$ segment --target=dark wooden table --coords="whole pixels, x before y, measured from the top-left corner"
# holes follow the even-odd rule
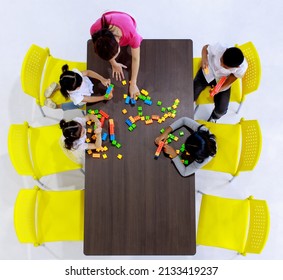
[[[177,97],[180,101],[175,119],[184,116],[193,117],[192,50],[192,40],[143,40],[141,47],[141,56],[138,85],[140,90],[145,88],[152,98],[153,103],[150,107],[139,100],[135,106],[126,105],[123,96],[129,88],[111,79],[115,86],[114,97],[111,101],[88,105],[88,109],[102,109],[114,119],[116,140],[123,146],[119,149],[115,147],[108,140],[103,144],[108,146],[107,159],[95,159],[86,154],[85,187],[85,217],[84,254],[89,255],[194,255],[196,250],[195,233],[195,180],[194,175],[184,178],[180,176],[170,159],[162,153],[158,160],[154,159],[154,155],[157,148],[153,141],[160,133],[160,129],[171,124],[175,120],[169,117],[161,124],[155,122],[147,126],[142,120],[137,122],[137,128],[130,133],[125,121],[130,115],[136,116],[138,111],[137,107],[142,106],[144,115],[163,114],[156,104],[158,100],[163,102],[162,107],[170,107]],[[101,60],[98,56],[94,54],[91,41],[88,41],[87,60],[88,68],[97,72],[105,77],[112,77],[110,63]],[[129,48],[122,48],[118,61],[127,65],[129,72],[125,71],[127,82],[129,78],[131,59]],[[104,94],[105,88],[95,80],[95,94]],[[171,144],[176,148],[180,147],[186,136]],[[124,107],[128,112],[125,116],[121,112]],[[107,131],[109,123],[105,122],[104,131]],[[120,160],[116,157],[119,153],[124,157]]]

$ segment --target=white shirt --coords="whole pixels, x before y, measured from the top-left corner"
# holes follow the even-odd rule
[[[84,98],[84,96],[91,96],[91,95],[93,92],[93,84],[90,79],[86,76],[83,76],[81,72],[79,70],[75,69],[72,70],[72,71],[78,74],[82,77],[82,82],[81,86],[77,89],[73,91],[68,91],[70,98],[76,106],[77,105],[83,105],[87,103],[82,101]]]
[[[247,70],[248,64],[245,58],[244,59],[243,63],[238,67],[232,68],[227,69],[221,66],[221,62],[220,60],[227,47],[223,46],[218,43],[214,45],[208,45],[207,49],[208,53],[209,73],[207,74],[206,75],[203,69],[204,78],[205,77],[207,82],[209,83],[215,79],[218,82],[219,79],[224,76],[226,77],[232,74],[237,78],[242,78]]]
[[[83,135],[78,139],[73,142],[73,149],[78,150],[86,150],[88,148],[88,144],[86,142],[86,137],[87,139],[86,133],[86,129],[84,129],[84,131]],[[73,120],[81,124],[83,128],[85,128],[86,124],[86,119],[84,118],[77,117],[73,119]]]

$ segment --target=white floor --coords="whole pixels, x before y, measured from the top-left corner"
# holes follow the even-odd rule
[[[269,1],[257,0],[174,0],[159,0],[155,1],[141,0],[76,1],[72,0],[29,0],[23,1],[16,0],[1,3],[0,15],[1,31],[0,58],[1,64],[0,73],[1,97],[3,101],[1,117],[0,190],[0,260],[37,259],[145,259],[145,257],[84,257],[82,242],[49,244],[45,247],[36,247],[20,244],[16,237],[13,226],[13,205],[19,189],[33,187],[35,183],[32,179],[18,175],[13,168],[9,159],[7,148],[7,134],[10,124],[26,121],[33,125],[43,125],[57,122],[54,120],[42,117],[32,98],[22,92],[20,82],[20,71],[23,58],[32,42],[44,47],[49,47],[53,55],[72,60],[86,60],[86,42],[89,38],[89,26],[106,10],[118,10],[128,12],[134,16],[138,24],[138,29],[144,38],[191,38],[194,43],[194,56],[199,56],[203,44],[219,42],[231,45],[252,41],[256,46],[261,57],[262,69],[262,81],[259,90],[248,97],[239,115],[235,114],[236,104],[232,104],[228,114],[220,120],[224,123],[237,123],[241,117],[259,120],[263,135],[263,146],[261,158],[254,172],[243,173],[230,184],[226,183],[229,175],[218,173],[199,171],[196,176],[197,187],[205,192],[227,197],[242,198],[252,195],[256,198],[268,200],[271,218],[271,228],[269,238],[264,251],[259,255],[237,256],[232,252],[220,249],[198,246],[196,256],[148,257],[154,259],[168,259],[221,260],[225,259],[270,260],[283,260],[283,233],[282,212],[283,181],[281,175],[283,148],[282,134],[283,128],[281,115],[283,102],[282,88],[278,83],[282,78],[283,55],[282,16],[283,2],[278,0]],[[78,172],[72,172],[43,179],[54,189],[84,188],[84,177]],[[201,108],[195,118],[207,118],[210,114],[211,106]],[[49,110],[48,114],[60,119],[63,113]],[[80,112],[73,112],[63,117],[68,118]],[[201,199],[197,194],[197,206]]]

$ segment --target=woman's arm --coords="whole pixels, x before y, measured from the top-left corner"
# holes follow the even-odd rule
[[[131,96],[131,98],[135,98],[138,94],[139,96],[139,89],[137,86],[137,79],[139,70],[140,62],[140,47],[136,48],[131,48],[132,60],[131,76],[131,80],[129,90],[129,92]]]

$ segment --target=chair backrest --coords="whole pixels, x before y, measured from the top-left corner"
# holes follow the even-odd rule
[[[258,54],[257,50],[252,42],[247,42],[247,43],[240,45],[235,45],[240,49],[241,49],[248,63],[248,68],[243,78],[242,79],[242,92],[243,96],[244,96],[248,94],[257,90],[260,84],[261,78],[261,65],[260,58]]]
[[[15,202],[14,209],[14,226],[18,240],[22,243],[31,243],[35,245],[38,245],[36,230],[36,203],[37,199],[38,187],[33,189],[21,189],[18,194]]]
[[[59,124],[53,124],[53,125],[37,127],[29,127],[30,139],[29,143],[30,145],[30,151],[33,163],[34,172],[39,180],[43,176],[44,176],[66,171],[81,169],[82,165],[75,162],[70,159],[66,154],[62,148],[60,141],[62,134]]]
[[[28,175],[33,176],[35,175],[33,167],[32,160],[30,156],[29,147],[29,134],[28,123],[26,122],[23,124],[11,124],[8,135],[8,151],[10,159],[16,171],[21,175]]]
[[[47,242],[62,241],[79,241],[83,240],[84,230],[84,190],[56,191],[49,191],[41,190],[38,194],[37,221],[38,225],[38,240],[40,244]]]
[[[270,218],[268,206],[266,200],[254,200],[251,196],[250,201],[250,217],[249,230],[246,244],[243,255],[247,253],[254,253],[258,254],[262,252],[268,238],[270,227]]]
[[[81,62],[71,61],[53,57],[51,54],[48,58],[45,69],[40,94],[40,104],[43,105],[45,100],[44,92],[49,85],[53,82],[55,82],[59,83],[60,76],[62,73],[62,66],[66,64],[69,66],[69,70],[71,70],[75,68],[81,71],[83,71],[87,69],[86,62]],[[59,91],[56,94],[52,95],[52,100],[57,104],[61,104],[66,102],[66,100]]]
[[[44,68],[47,58],[49,55],[49,49],[45,47],[45,49],[33,44],[29,49],[25,56],[24,60],[22,64],[21,73],[21,83],[23,91],[27,94],[35,98],[39,105],[40,89],[41,81]]]
[[[241,171],[250,171],[254,169],[257,164],[258,161],[261,153],[262,145],[262,138],[260,126],[257,120],[247,120],[241,119],[240,123],[241,127],[242,138],[241,147],[241,152],[240,159],[237,172],[238,173]]]
[[[46,242],[63,241],[76,241],[83,240],[84,226],[84,190],[56,191],[46,191],[36,187],[32,189],[21,189],[18,194],[14,207],[14,224],[17,237],[21,243],[31,243],[37,246]]]

